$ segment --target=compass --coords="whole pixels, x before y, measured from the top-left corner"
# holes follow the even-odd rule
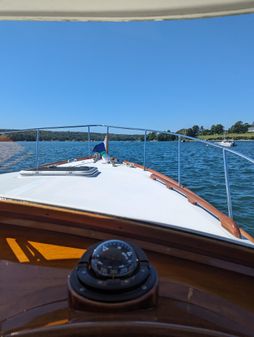
[[[98,245],[94,251],[92,255],[91,262],[91,267],[95,274],[100,277],[111,278],[120,278],[130,276],[136,269],[138,265],[138,259],[136,254],[134,250],[131,245],[126,242],[119,240],[109,240]]]
[[[156,301],[158,282],[157,274],[154,268],[150,264],[146,255],[142,249],[132,243],[116,239],[112,239],[95,244],[89,247],[72,272],[69,279],[69,293],[71,301],[75,307],[80,308],[80,306],[96,310],[105,306],[116,304],[120,307],[145,306],[153,305]]]

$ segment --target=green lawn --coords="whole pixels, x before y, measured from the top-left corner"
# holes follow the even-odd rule
[[[250,133],[241,133],[243,134],[236,133],[232,133],[226,134],[226,139],[243,140],[254,140],[254,132]],[[224,139],[224,135],[222,134],[216,134],[212,135],[200,136],[198,138],[205,140],[219,140]]]

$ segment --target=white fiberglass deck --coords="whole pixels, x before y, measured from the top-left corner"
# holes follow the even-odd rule
[[[217,219],[201,208],[191,204],[185,197],[176,192],[169,189],[164,185],[157,181],[150,179],[151,173],[138,168],[131,167],[121,164],[114,167],[110,164],[106,164],[101,161],[94,163],[93,160],[84,160],[66,164],[61,166],[90,166],[97,167],[100,173],[97,177],[69,176],[42,176],[38,175],[26,176],[22,176],[19,172],[0,175],[0,198],[9,198],[53,205],[120,216],[137,219],[157,222],[203,232],[230,239],[238,240],[222,227]]]

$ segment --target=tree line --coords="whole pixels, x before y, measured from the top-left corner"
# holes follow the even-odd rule
[[[185,135],[190,137],[194,137],[195,138],[200,136],[215,135],[222,135],[227,132],[228,133],[242,134],[248,132],[248,128],[252,126],[252,125],[248,123],[243,123],[242,121],[238,121],[235,123],[227,130],[225,128],[222,124],[216,124],[212,125],[210,129],[206,129],[202,126],[194,125],[193,127],[189,128],[184,128],[177,131],[176,132],[176,133]],[[167,141],[174,140],[177,138],[173,135],[171,135],[163,133],[158,133],[152,132],[148,134],[148,140],[151,141]],[[170,132],[169,129],[168,132]]]
[[[49,131],[41,130],[39,134],[39,140],[42,141],[88,141],[88,132],[64,131]],[[1,129],[0,132],[0,141],[36,141],[36,132],[34,131],[15,132],[11,132],[7,134],[1,135],[1,131],[15,131],[13,130],[5,130]],[[127,134],[110,134],[110,140],[123,141],[143,140],[143,135]],[[103,141],[105,137],[105,132],[104,134],[91,132],[90,135],[90,139],[93,141]]]
[[[243,123],[242,121],[236,121],[227,131],[222,124],[216,124],[212,125],[210,129],[206,129],[202,126],[195,125],[191,128],[180,129],[175,133],[181,134],[192,137],[195,137],[211,135],[221,135],[225,133],[234,133],[239,134],[246,133],[251,125],[247,123]],[[88,132],[72,131],[53,131],[41,130],[39,139],[42,141],[88,141]],[[6,135],[1,135],[1,131],[15,131],[13,130],[5,130],[1,129],[0,132],[0,141],[8,141],[6,140],[15,141],[36,141],[36,131],[16,132],[10,133]],[[136,134],[116,134],[110,133],[110,140],[115,141],[144,141],[144,135]],[[165,133],[151,132],[147,134],[147,141],[174,141],[176,138],[176,136]],[[102,141],[106,134],[98,133],[90,133],[90,139],[94,141]]]
[[[183,134],[192,137],[204,136],[211,135],[217,135],[224,134],[225,132],[229,133],[233,133],[240,134],[248,132],[248,128],[252,126],[252,125],[248,123],[243,123],[242,121],[238,121],[235,123],[227,130],[225,128],[222,124],[216,124],[212,125],[210,129],[206,129],[202,126],[195,125],[191,128],[183,129],[178,130],[177,133]]]

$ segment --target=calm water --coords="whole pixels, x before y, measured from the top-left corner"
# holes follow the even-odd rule
[[[222,151],[199,143],[191,142],[181,143],[181,182],[224,212],[227,212],[225,184],[223,166]],[[236,222],[254,235],[254,165],[229,153],[228,155],[230,182],[233,206],[233,212]],[[9,172],[35,166],[35,142],[18,142],[16,143],[0,143],[0,173]],[[149,142],[147,145],[147,155],[146,162],[148,166],[158,171],[177,179],[177,142]],[[88,144],[85,142],[56,142],[42,142],[39,144],[40,164],[65,159],[72,159],[78,157],[88,155]],[[122,160],[126,159],[143,164],[143,142],[122,142],[110,142],[110,154]],[[247,142],[237,142],[237,145],[234,149],[247,155],[254,159],[254,141]],[[92,148],[96,143],[91,143]]]

